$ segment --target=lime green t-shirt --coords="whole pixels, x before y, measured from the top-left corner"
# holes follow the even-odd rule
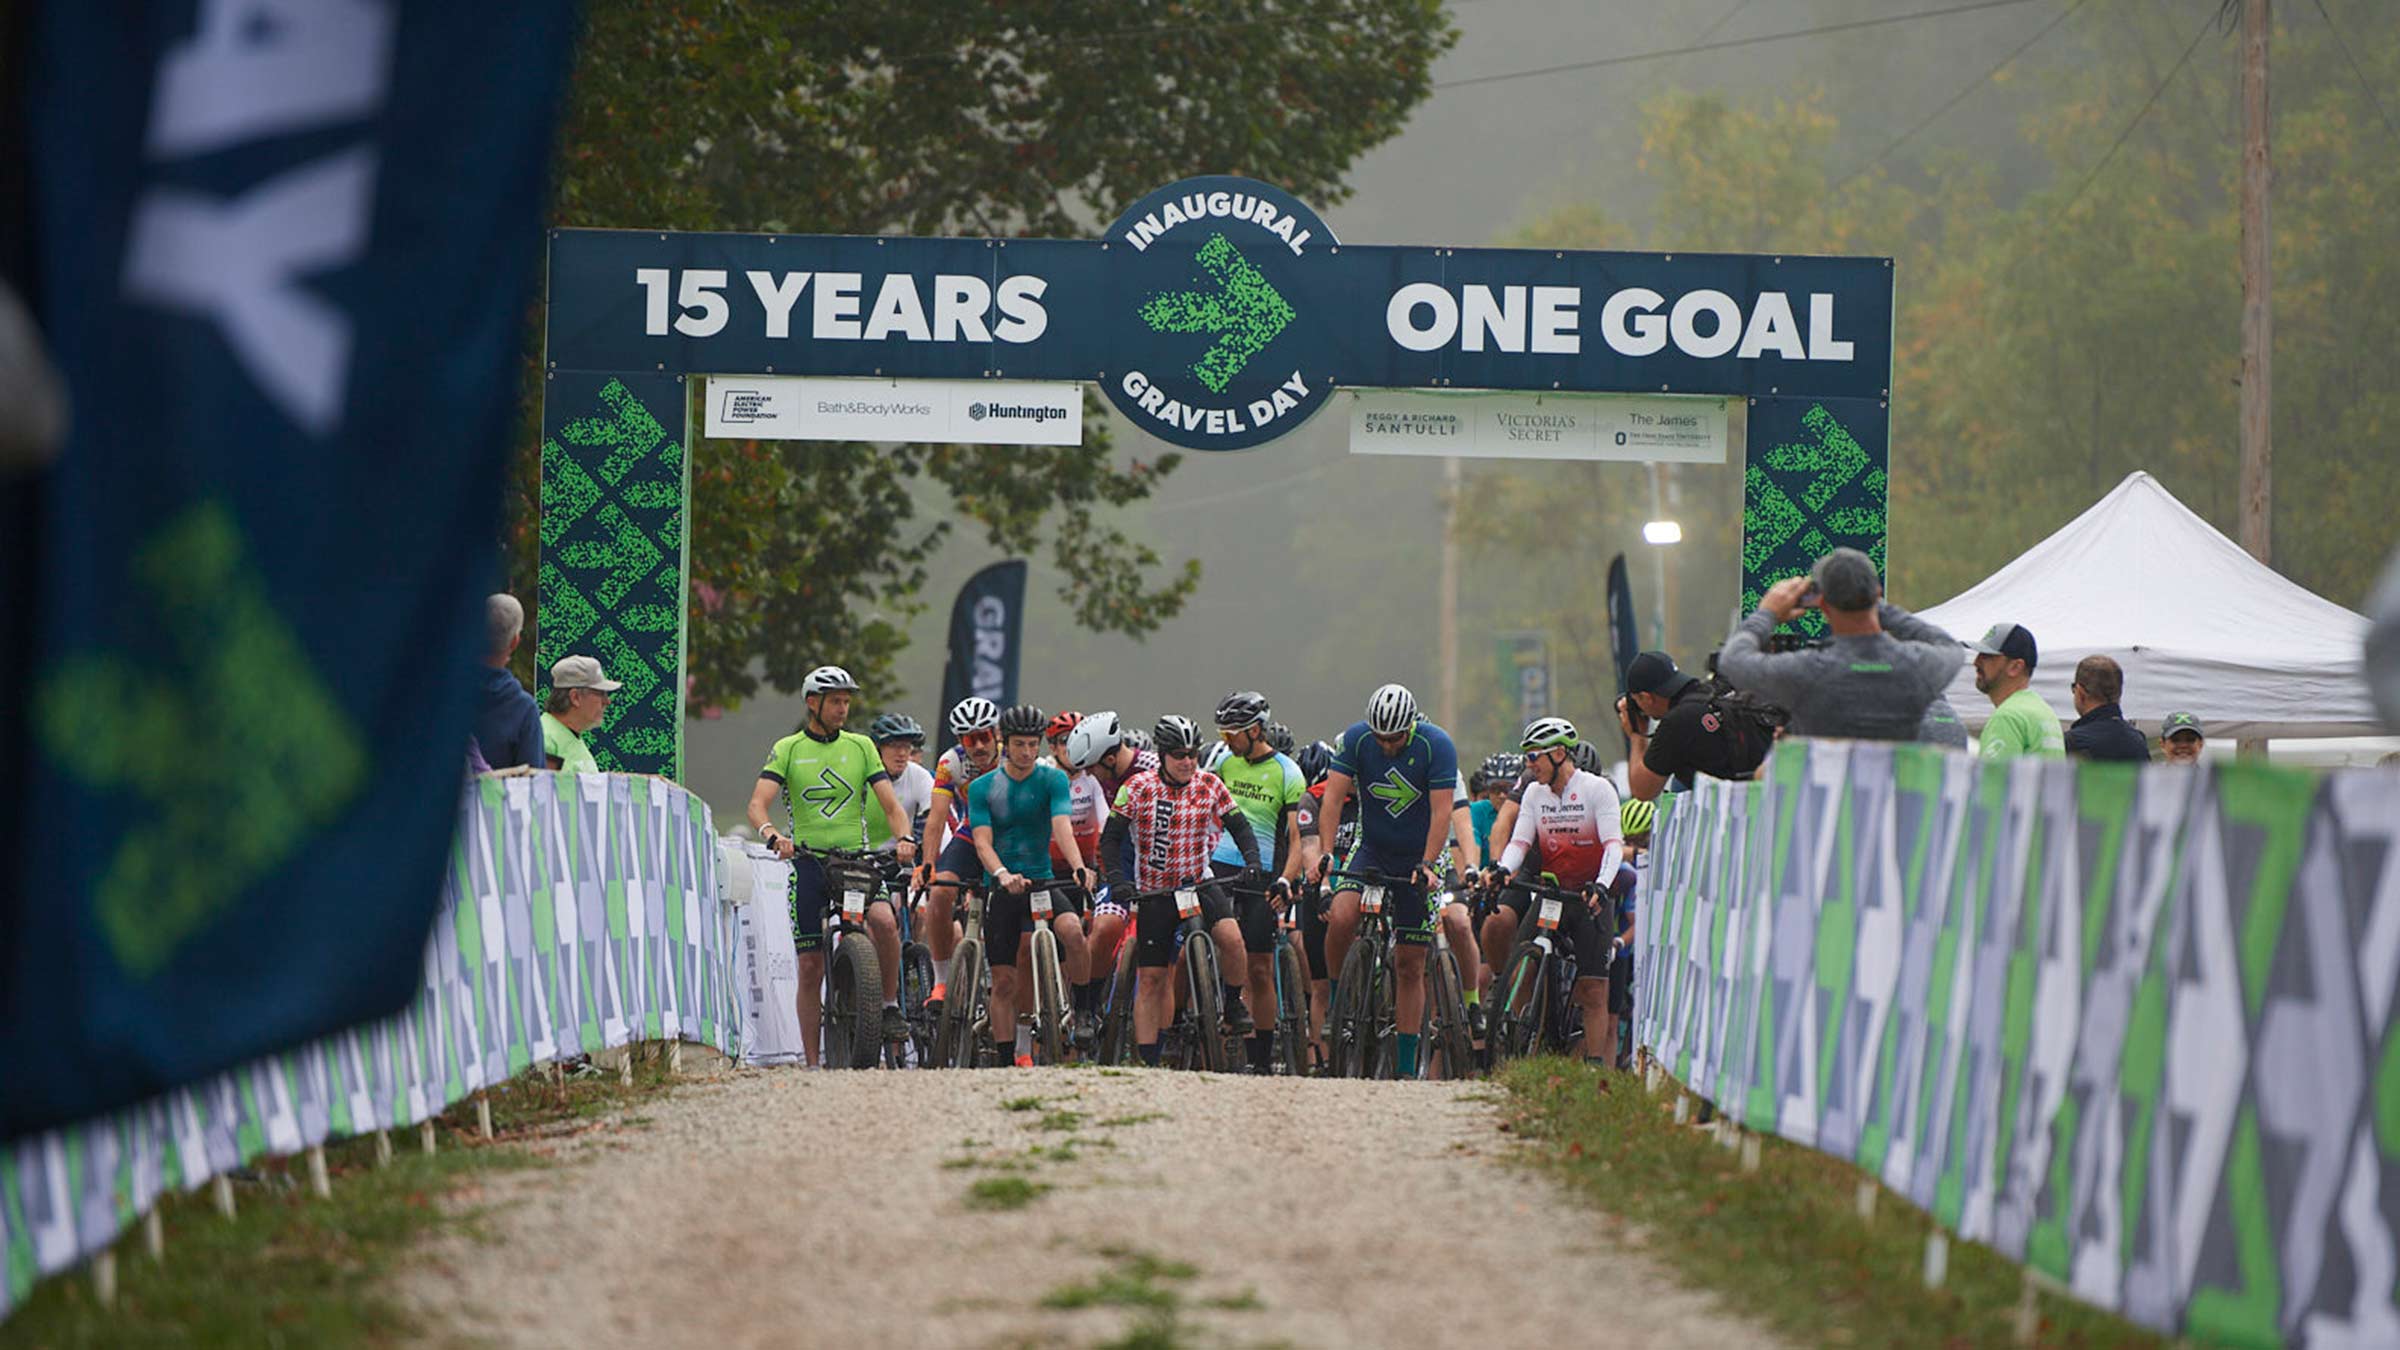
[[[1283,865],[1282,850],[1287,843],[1282,831],[1283,812],[1295,808],[1307,794],[1307,781],[1292,758],[1277,752],[1255,763],[1231,752],[1221,757],[1213,768],[1250,824],[1261,852],[1275,869]],[[1220,834],[1212,854],[1213,859],[1234,866],[1243,864],[1238,846],[1230,834]]]
[[[871,784],[888,776],[870,739],[855,732],[837,732],[831,740],[821,741],[802,731],[776,741],[760,776],[781,784],[795,839],[813,848],[859,849],[864,841],[866,809],[873,800]]]
[[[2025,756],[2064,758],[2064,732],[2057,714],[2028,687],[2015,692],[1997,706],[1980,734],[1980,755],[1987,760],[2002,760]]]
[[[555,757],[561,761],[560,773],[601,773],[597,762],[583,738],[546,711],[539,717],[545,757]]]

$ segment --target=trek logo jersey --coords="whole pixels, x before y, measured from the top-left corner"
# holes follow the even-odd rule
[[[1531,850],[1540,870],[1553,874],[1561,887],[1580,888],[1603,876],[1615,878],[1622,852],[1620,805],[1615,789],[1607,780],[1578,769],[1558,792],[1538,782],[1529,783],[1524,790],[1520,811],[1499,865],[1512,872]]]
[[[1344,732],[1336,748],[1331,767],[1355,780],[1353,794],[1366,853],[1389,867],[1413,866],[1423,859],[1432,825],[1432,793],[1445,789],[1455,791],[1458,785],[1456,751],[1446,731],[1421,718],[1397,754],[1387,756],[1362,720]]]
[[[866,811],[873,799],[872,784],[889,778],[871,741],[859,733],[844,731],[822,741],[802,731],[776,741],[760,776],[782,785],[795,839],[813,848],[860,848],[864,839]]]

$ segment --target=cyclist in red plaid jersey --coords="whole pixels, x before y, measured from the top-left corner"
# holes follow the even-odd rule
[[[1160,719],[1153,731],[1159,767],[1132,775],[1119,790],[1099,851],[1110,873],[1111,889],[1121,895],[1189,884],[1200,893],[1203,923],[1216,944],[1220,973],[1242,974],[1248,965],[1231,895],[1211,877],[1208,857],[1220,828],[1234,839],[1250,878],[1260,872],[1260,849],[1252,826],[1220,778],[1199,768],[1200,731],[1192,720],[1172,715]],[[1134,1027],[1137,1052],[1144,1064],[1160,1063],[1159,1034],[1172,1012],[1171,983],[1162,974],[1173,958],[1177,915],[1170,897],[1143,903],[1136,919]],[[1254,1031],[1239,982],[1223,984],[1225,1024],[1238,1037]],[[1132,878],[1126,877],[1127,839],[1131,839]]]

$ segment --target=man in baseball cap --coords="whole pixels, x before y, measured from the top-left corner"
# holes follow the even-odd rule
[[[1724,778],[1745,777],[1756,765],[1742,761],[1741,747],[1712,718],[1709,725],[1702,725],[1710,705],[1709,686],[1694,675],[1680,670],[1666,652],[1640,652],[1628,666],[1626,697],[1618,702],[1620,725],[1629,743],[1628,776],[1632,797],[1652,801],[1672,782],[1687,790],[1695,773]]]
[[[544,755],[549,768],[564,772],[597,773],[601,771],[584,738],[604,720],[612,694],[622,687],[621,683],[607,679],[597,658],[573,654],[558,661],[551,669],[551,690],[541,721]]]
[[[2064,731],[2058,715],[2030,688],[2030,679],[2038,663],[2038,645],[2029,630],[2013,622],[1994,624],[1981,639],[1967,644],[1973,655],[1976,688],[1992,700],[1995,710],[1981,734],[1981,756],[1989,761],[2028,756],[2064,758]]]
[[[2165,762],[2177,764],[2197,764],[2200,760],[2206,734],[2200,721],[2195,714],[2185,711],[2170,713],[2164,720],[2161,739]]]

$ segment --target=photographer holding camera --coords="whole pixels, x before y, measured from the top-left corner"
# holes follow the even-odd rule
[[[1808,578],[1789,578],[1768,589],[1754,612],[1733,629],[1719,655],[1718,670],[1727,682],[1788,710],[1792,735],[1900,741],[1917,740],[1928,706],[1943,693],[1964,659],[1961,644],[1944,631],[1883,600],[1881,584],[1871,559],[1857,549],[1839,548],[1818,560]],[[1774,630],[1811,607],[1824,611],[1830,638],[1825,644],[1794,651],[1771,651]]]
[[[1631,797],[1651,801],[1670,786],[1687,791],[1696,773],[1730,780],[1749,777],[1771,748],[1773,729],[1719,706],[1719,695],[1708,683],[1680,669],[1665,652],[1642,652],[1628,665],[1627,696],[1617,702],[1617,713],[1629,746],[1627,773]]]

